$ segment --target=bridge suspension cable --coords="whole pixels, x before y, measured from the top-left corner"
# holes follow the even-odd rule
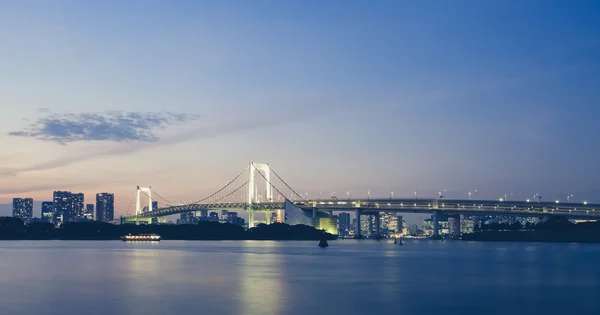
[[[134,193],[130,202],[125,212],[126,215],[129,215],[129,211],[132,205],[136,198],[136,193]]]
[[[170,206],[176,205],[173,202],[163,197],[154,190],[152,190],[153,195],[157,196],[162,201],[167,205]]]
[[[270,172],[278,178],[287,188],[302,200],[304,200],[304,198],[288,185],[272,168],[270,168]]]
[[[234,194],[241,189],[247,186],[247,185],[249,181],[246,181],[245,183],[233,190],[227,194],[221,197],[214,200],[213,202],[217,202],[229,197],[230,196]]]
[[[247,168],[246,168],[241,172],[232,180],[224,186],[215,192],[203,198],[193,202],[190,204],[195,204],[200,203],[206,200],[210,199],[221,192],[226,189],[233,183],[243,174],[249,169]]]

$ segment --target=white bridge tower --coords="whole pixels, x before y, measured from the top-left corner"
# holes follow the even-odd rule
[[[152,191],[151,187],[146,187],[148,188],[137,186],[136,201],[136,216],[142,213],[140,198],[141,197],[140,193],[145,193],[148,197],[149,199],[148,204],[148,209],[151,213],[152,209]]]
[[[270,181],[270,168],[268,163],[258,163],[250,162],[249,167],[248,195],[248,201],[247,199],[249,217],[248,228],[254,227],[254,211],[252,208],[252,204],[260,202],[258,195],[258,191],[255,182],[255,178],[256,172],[260,171],[264,172],[265,184],[265,202],[273,202],[273,196],[272,187]],[[266,220],[268,225],[270,219],[270,213],[266,211]]]

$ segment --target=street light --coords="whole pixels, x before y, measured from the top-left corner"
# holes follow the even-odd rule
[[[417,194],[418,190],[416,190],[415,189],[414,194],[415,199],[417,199]]]
[[[390,190],[390,200],[394,198],[393,197],[394,194],[392,190]]]
[[[472,193],[470,192],[468,192],[469,200],[472,200]]]
[[[371,190],[368,190],[367,194],[368,192],[368,200],[370,200],[371,194]]]
[[[347,192],[348,200],[350,200],[350,193],[352,192],[349,191]]]

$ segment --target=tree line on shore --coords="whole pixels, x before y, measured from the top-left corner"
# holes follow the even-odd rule
[[[535,224],[528,223],[524,224],[517,223],[495,223],[476,225],[473,233],[462,235],[463,240],[486,241],[529,241],[536,242],[540,241],[561,242],[600,242],[600,222],[588,222],[572,223],[566,217],[555,215],[542,222]]]
[[[242,226],[226,223],[202,221],[195,224],[189,224],[175,225],[171,224],[145,225],[126,224],[116,225],[97,221],[85,222],[67,222],[56,228],[52,223],[35,222],[25,225],[21,219],[10,217],[0,217],[0,239],[9,240],[116,240],[127,234],[159,234],[162,239],[171,240],[308,240],[335,239],[336,236],[306,225],[292,225],[277,223],[267,225],[263,223],[246,231]]]

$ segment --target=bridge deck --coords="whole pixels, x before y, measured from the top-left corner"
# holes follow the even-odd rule
[[[366,212],[380,211],[391,212],[418,213],[431,213],[435,211],[442,211],[448,214],[483,215],[539,216],[546,214],[553,214],[564,215],[571,218],[592,219],[600,218],[600,204],[511,201],[487,200],[461,200],[439,199],[416,199],[387,199],[347,200],[332,199],[328,200],[311,200],[292,202],[298,207],[304,209],[316,209],[326,211],[351,211],[360,210]],[[284,208],[284,202],[266,202],[249,205],[245,203],[214,203],[179,205],[157,209],[153,211],[142,213],[138,216],[132,215],[122,217],[123,221],[129,222],[138,220],[171,215],[185,212],[205,210],[272,211]]]

